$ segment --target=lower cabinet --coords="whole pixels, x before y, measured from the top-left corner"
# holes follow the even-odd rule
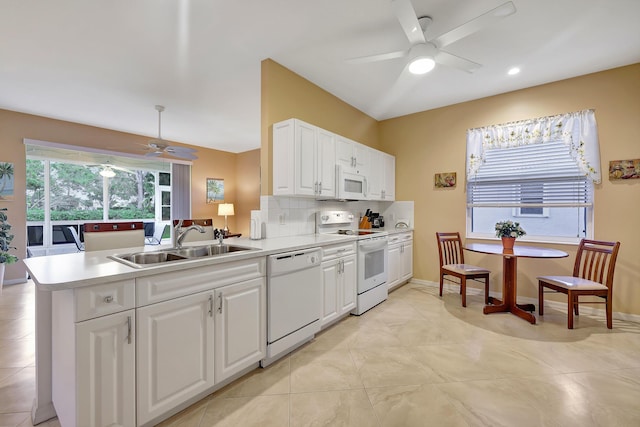
[[[357,278],[357,268],[355,250],[355,246],[348,244],[349,245],[337,246],[323,249],[323,260],[322,264],[323,284],[322,311],[321,326],[324,327],[345,314],[356,308]]]
[[[137,418],[139,426],[171,410],[183,402],[211,388],[214,384],[214,291],[209,291],[183,297],[137,309]]]
[[[118,313],[76,323],[76,374],[77,390],[85,391],[77,393],[76,400],[77,414],[59,414],[62,425],[91,426],[135,426],[136,413],[135,400],[135,383],[136,379],[135,364],[135,343],[134,339],[135,323],[135,313],[133,309]],[[64,411],[64,405],[60,405],[60,411]],[[65,393],[62,389],[57,393]],[[75,392],[68,395],[73,396]]]
[[[389,236],[388,259],[388,274],[387,283],[390,290],[408,281],[413,275],[413,232],[407,232],[405,233],[393,234]]]
[[[215,356],[215,371],[216,383],[221,382],[264,358],[266,354],[266,285],[264,277],[216,289],[215,340],[216,345]]]

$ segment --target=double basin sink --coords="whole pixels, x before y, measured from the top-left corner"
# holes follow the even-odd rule
[[[125,254],[121,254],[109,256],[110,258],[130,266],[137,268],[170,262],[217,256],[237,252],[255,250],[255,248],[241,247],[243,246],[213,244],[211,245],[197,246],[181,248],[174,248],[150,252],[140,252]]]

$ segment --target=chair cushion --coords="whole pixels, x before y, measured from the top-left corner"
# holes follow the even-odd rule
[[[490,271],[486,269],[477,266],[466,264],[448,264],[442,266],[442,269],[450,271],[457,274],[468,275],[475,275],[479,274],[490,273]]]
[[[547,282],[552,284],[566,289],[577,290],[607,290],[607,286],[600,283],[585,279],[577,277],[571,276],[540,276],[536,278],[540,281]]]

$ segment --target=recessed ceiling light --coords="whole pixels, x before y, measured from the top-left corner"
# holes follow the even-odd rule
[[[512,68],[508,70],[508,75],[515,75],[519,73],[521,68],[515,67]]]

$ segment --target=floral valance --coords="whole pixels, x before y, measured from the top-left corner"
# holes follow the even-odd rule
[[[580,170],[596,184],[601,182],[600,159],[596,120],[594,110],[585,110],[577,112],[567,113],[558,115],[472,129],[467,130],[467,180],[475,174],[483,163],[485,151],[494,148],[506,148],[532,144],[541,144],[560,141],[565,143]]]

